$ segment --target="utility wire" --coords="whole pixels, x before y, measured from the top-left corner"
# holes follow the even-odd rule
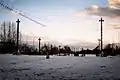
[[[8,5],[9,4],[5,5],[3,0],[0,0],[0,5],[6,9],[19,15],[23,17],[28,19],[29,20],[34,22],[44,27],[47,26],[35,20],[30,17],[29,17],[23,13],[22,13],[17,9],[12,8]]]

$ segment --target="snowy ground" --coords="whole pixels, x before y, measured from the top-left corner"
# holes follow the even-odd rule
[[[10,55],[6,54],[8,55],[0,55],[0,80],[120,80],[120,56],[112,57],[97,57],[91,56],[83,57],[65,56],[51,56],[51,58],[49,60],[45,59],[45,56],[35,56],[19,55],[21,56]]]

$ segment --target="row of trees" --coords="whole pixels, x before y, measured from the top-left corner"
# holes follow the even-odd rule
[[[16,24],[13,22],[5,22],[4,20],[4,22],[0,24],[0,53],[15,53],[16,51],[17,45],[16,47],[17,37],[17,33]],[[51,55],[61,53],[67,53],[63,55],[68,55],[71,51],[70,47],[68,46],[64,46],[62,49],[59,45],[59,47],[51,45],[48,45],[44,44],[41,48],[40,53],[38,53],[38,49],[33,46],[29,45],[30,44],[24,43],[22,41],[22,35],[20,32],[19,46],[19,50],[21,53],[21,54],[36,55],[40,55],[40,54],[42,55],[46,55],[48,53]]]
[[[0,53],[15,53],[16,51],[17,45],[16,47],[17,37],[17,33],[16,24],[13,22],[5,22],[4,20],[4,22],[0,24]],[[24,45],[22,42],[22,35],[20,32],[19,38],[20,36],[19,41],[20,47],[23,47]]]
[[[65,55],[71,55],[69,54],[73,53],[76,55],[74,56],[79,56],[79,54],[95,54],[97,55],[101,53],[99,49],[98,48],[97,46],[95,49],[91,50],[83,50],[75,52],[73,52],[69,46],[65,46],[63,47],[59,46],[47,45],[45,44],[41,47],[40,52],[41,53],[38,53],[38,49],[33,46],[31,46],[27,44],[22,42],[22,34],[20,33],[19,45],[19,49],[21,53],[21,54],[36,55],[44,55],[48,54],[53,55],[61,55],[62,52],[64,56]],[[13,22],[4,22],[0,24],[0,53],[12,53],[16,52],[16,47],[17,35],[16,24]],[[117,44],[108,44],[108,46],[107,44],[103,50],[104,52],[103,56],[107,56],[109,55],[114,56],[120,54],[120,46]]]
[[[16,40],[16,36],[17,38],[16,31],[16,27],[14,23],[12,22],[3,22],[2,24],[1,22],[0,29],[0,52],[3,53],[11,52],[15,51],[15,48],[16,44],[15,46]]]
[[[113,44],[108,44],[104,47],[103,52],[103,54],[101,54],[101,50],[100,50],[98,45],[95,49],[91,50],[87,49],[88,50],[83,50],[83,49],[80,51],[78,51],[74,53],[76,55],[74,56],[79,56],[79,54],[82,54],[82,56],[85,56],[85,54],[93,54],[97,56],[107,57],[108,56],[113,56],[120,55],[120,45],[115,43],[111,43]]]
[[[62,47],[58,46],[59,47],[55,46],[51,45],[53,44],[49,45],[44,44],[41,48],[41,54],[44,55],[47,53],[49,53],[51,55],[61,55],[61,54],[65,56],[66,55],[71,55],[69,54],[73,52],[72,51],[70,47],[66,45],[67,46]]]
[[[28,46],[30,47],[28,48],[29,49],[25,48],[27,50],[24,50],[25,54],[31,55],[35,54],[33,55],[47,55],[45,54],[54,55],[61,55],[61,54],[65,56],[72,54],[76,55],[74,56],[79,56],[79,54],[82,54],[82,56],[85,56],[85,54],[93,54],[97,56],[101,56],[101,52],[99,49],[99,46],[98,46],[92,50],[87,49],[87,50],[82,49],[81,51],[75,51],[77,52],[70,50],[72,49],[68,46],[61,47],[59,46],[47,45],[45,44],[41,47],[40,52],[39,54],[38,51],[35,47],[30,46],[32,47]],[[107,56],[113,56],[120,55],[120,46],[116,44],[107,44],[103,50],[103,55],[102,56],[106,57]],[[26,45],[26,47],[28,47],[27,44]],[[25,47],[25,45],[23,46],[24,47]]]
[[[108,55],[113,56],[120,55],[120,45],[115,43],[111,44],[107,44],[104,49],[103,52],[104,52],[103,56],[110,56]]]
[[[16,27],[14,23],[12,22],[3,22],[0,27],[0,40],[3,42],[8,41],[12,41],[16,42],[16,36],[17,38],[16,31]]]

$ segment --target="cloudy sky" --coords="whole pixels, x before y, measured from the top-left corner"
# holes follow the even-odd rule
[[[120,0],[4,0],[4,3],[7,4],[16,9],[20,11],[17,12],[20,12],[32,18],[33,19],[46,25],[46,27],[44,27],[31,21],[16,14],[6,10],[4,8],[0,7],[0,17],[1,15],[0,21],[13,21],[15,22],[17,18],[20,18],[21,22],[20,25],[20,29],[22,33],[33,36],[38,36],[42,37],[42,40],[45,41],[45,40],[52,41],[57,41],[63,43],[68,43],[66,44],[73,43],[88,41],[86,42],[92,42],[96,43],[98,39],[99,37],[100,39],[100,25],[99,20],[102,16],[105,21],[103,25],[104,27],[104,39],[105,43],[108,42],[116,42],[120,39],[118,39],[119,29],[114,29],[116,26],[117,28],[119,27],[120,15]]]

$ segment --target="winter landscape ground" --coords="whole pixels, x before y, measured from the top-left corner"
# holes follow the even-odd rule
[[[51,58],[49,59],[45,59],[45,56],[36,56],[18,55],[19,56],[7,54],[5,55],[0,55],[0,80],[120,80],[120,69],[119,71],[120,66],[119,61],[120,63],[120,56],[108,57],[101,57],[89,56],[83,57],[65,56],[51,56]]]

